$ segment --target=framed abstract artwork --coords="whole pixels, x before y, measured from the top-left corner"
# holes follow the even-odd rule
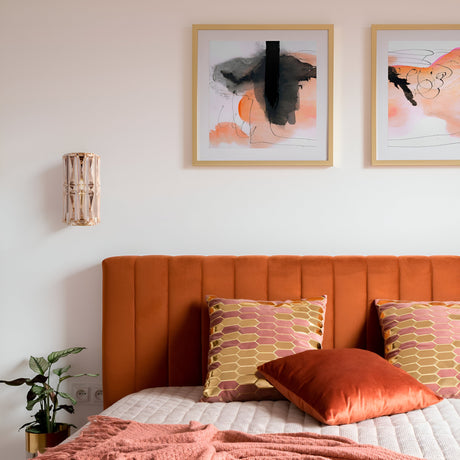
[[[460,25],[372,25],[372,165],[460,165]]]
[[[193,165],[332,165],[332,86],[333,64],[333,25],[193,25]]]

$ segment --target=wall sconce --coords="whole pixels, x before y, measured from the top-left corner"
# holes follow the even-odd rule
[[[93,153],[71,153],[63,155],[64,202],[63,217],[63,221],[69,225],[82,226],[91,226],[100,222],[100,157]]]

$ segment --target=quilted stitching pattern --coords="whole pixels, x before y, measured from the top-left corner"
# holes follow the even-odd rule
[[[323,434],[345,436],[357,442],[378,445],[399,452],[430,460],[460,460],[460,399],[446,399],[435,405],[424,409],[396,415],[375,418],[352,424],[333,426],[324,425],[303,412],[287,400],[250,402],[214,403],[198,403],[203,387],[185,387],[163,387],[147,389],[124,398],[103,412],[103,415],[135,420],[147,423],[188,423],[193,420],[203,423],[212,423],[220,429],[234,429],[256,434],[265,432],[274,433],[307,431]]]

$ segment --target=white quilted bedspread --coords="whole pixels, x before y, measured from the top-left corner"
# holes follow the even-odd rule
[[[102,415],[134,420],[147,423],[176,424],[186,424],[190,421],[198,421],[205,424],[211,423],[221,430],[231,429],[254,433],[276,433],[305,431],[343,436],[360,443],[379,445],[395,451],[431,460],[460,460],[460,399],[449,399],[427,408],[406,413],[372,419],[352,424],[333,426],[323,425],[285,400],[281,401],[242,402],[222,403],[198,403],[203,387],[163,387],[149,389],[127,396],[105,410]]]

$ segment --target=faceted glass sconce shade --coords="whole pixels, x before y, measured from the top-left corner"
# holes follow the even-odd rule
[[[63,156],[64,190],[64,204],[63,221],[70,225],[87,226],[95,225],[100,222],[100,175],[99,171],[100,163],[100,157],[93,153],[71,153]]]

